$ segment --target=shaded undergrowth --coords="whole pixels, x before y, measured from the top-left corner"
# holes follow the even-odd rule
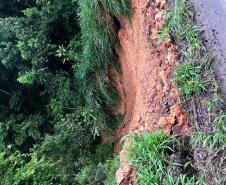
[[[12,3],[1,3],[5,0],[0,0],[0,9],[10,9],[10,11],[0,12],[0,87],[0,136],[0,184],[6,185],[10,184],[76,184],[85,185],[110,184],[114,183],[113,175],[117,166],[117,161],[113,160],[113,142],[102,144],[101,131],[109,133],[117,127],[116,122],[120,122],[120,119],[115,118],[111,111],[117,104],[120,99],[109,78],[108,74],[111,67],[119,68],[118,59],[114,48],[119,47],[117,32],[120,27],[117,17],[121,16],[130,17],[130,6],[128,0],[62,0],[58,1],[40,0],[30,2],[13,0]],[[11,14],[11,9],[16,12]]]

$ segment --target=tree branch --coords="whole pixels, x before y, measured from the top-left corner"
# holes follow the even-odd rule
[[[13,95],[12,94],[8,92],[1,89],[0,88],[0,92],[1,92],[9,96]]]

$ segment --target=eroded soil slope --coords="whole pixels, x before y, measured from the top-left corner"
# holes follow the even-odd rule
[[[118,51],[123,73],[122,81],[124,90],[123,100],[121,105],[125,110],[125,117],[124,122],[119,130],[118,135],[119,139],[131,131],[138,130],[147,130],[152,131],[160,127],[164,126],[167,121],[171,121],[167,117],[176,109],[180,109],[179,105],[176,104],[178,98],[178,94],[175,87],[171,81],[176,64],[177,54],[176,48],[169,39],[161,43],[158,40],[158,33],[163,25],[164,24],[163,15],[163,10],[165,5],[165,1],[157,0],[153,1],[145,0],[132,0],[132,9],[133,13],[131,22],[123,18],[120,19],[122,29],[119,32],[121,47]],[[165,128],[167,132],[171,128]]]
[[[180,104],[177,104],[178,94],[175,87],[171,81],[176,64],[177,58],[177,50],[176,46],[172,44],[171,40],[169,39],[161,43],[158,40],[158,33],[164,24],[163,13],[165,2],[164,0],[132,0],[132,10],[133,14],[130,22],[124,18],[120,18],[121,28],[119,32],[121,47],[118,51],[119,58],[121,63],[123,73],[122,82],[123,91],[122,102],[120,110],[125,112],[125,118],[123,123],[116,136],[116,151],[120,150],[119,142],[122,137],[132,132],[149,131],[153,131],[157,129],[163,128],[166,133],[174,132],[175,133],[184,132],[189,126],[186,116],[184,115]],[[120,168],[117,172],[117,180],[118,184],[132,184],[133,180],[128,177],[133,173],[129,167],[125,155],[126,151],[126,147],[121,150]],[[130,144],[128,140],[126,144]]]

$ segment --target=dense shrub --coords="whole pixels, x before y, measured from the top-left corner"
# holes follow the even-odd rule
[[[30,155],[24,154],[22,154],[18,152],[8,155],[3,152],[4,153],[0,153],[0,178],[1,184],[12,185],[29,184],[33,184],[33,185],[37,184],[47,185],[62,184],[66,184],[67,180],[62,172],[58,169],[57,168],[57,163],[49,159],[43,158],[38,159],[35,153],[34,153]]]
[[[112,157],[112,142],[101,144],[100,135],[100,130],[111,131],[116,127],[116,119],[111,115],[110,111],[117,103],[119,99],[116,91],[112,86],[108,74],[109,67],[118,64],[115,49],[118,45],[117,30],[117,16],[131,16],[128,0],[61,0],[57,1],[51,0],[18,0],[6,1],[0,0],[0,159],[0,180],[2,185],[25,184],[103,184],[109,182],[108,171],[110,167]],[[113,178],[113,171],[110,177]]]

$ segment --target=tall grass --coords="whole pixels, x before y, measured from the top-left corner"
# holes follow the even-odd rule
[[[108,69],[110,65],[114,65],[117,61],[117,57],[115,49],[119,45],[116,27],[115,22],[115,17],[123,15],[130,18],[130,11],[129,2],[126,0],[78,0],[79,8],[79,17],[80,21],[81,33],[82,55],[81,60],[77,67],[77,77],[82,81],[84,86],[83,90],[86,95],[88,104],[92,106],[97,108],[101,107],[110,108],[117,104],[117,94],[115,90],[112,86],[110,80],[108,76]]]
[[[164,40],[169,34],[175,35],[178,39],[186,41],[188,48],[186,51],[183,51],[184,54],[188,56],[192,56],[193,55],[197,52],[201,50],[205,49],[200,39],[200,29],[196,26],[192,24],[188,21],[190,18],[189,10],[187,1],[185,0],[175,0],[174,3],[174,7],[175,8],[166,10],[165,16],[166,20],[166,23],[161,31],[159,35],[160,40]]]
[[[177,156],[176,151],[177,149],[173,148],[175,144],[181,144],[178,142],[175,143],[175,139],[171,137],[167,136],[161,132],[157,132],[155,133],[148,133],[141,136],[133,135],[131,139],[132,140],[131,145],[129,149],[129,157],[132,161],[132,165],[137,170],[136,179],[138,185],[161,185],[193,185],[196,183],[193,175],[189,177],[186,173],[180,173],[175,174],[175,170],[174,166],[181,167],[179,168],[184,169],[191,164],[190,161],[184,162],[184,164],[176,163],[172,159]]]
[[[206,85],[202,78],[202,71],[201,67],[203,66],[195,64],[193,61],[190,61],[184,64],[180,64],[178,67],[177,72],[173,80],[178,86],[180,86],[179,90],[184,96],[197,95],[201,95],[204,91],[206,87],[205,87]]]

